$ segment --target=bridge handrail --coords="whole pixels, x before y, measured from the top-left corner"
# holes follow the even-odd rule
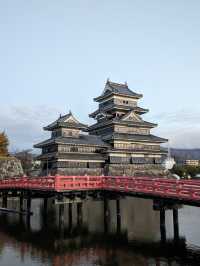
[[[59,192],[65,191],[94,190],[100,190],[104,189],[124,192],[141,193],[161,196],[164,197],[169,197],[192,200],[190,199],[200,200],[200,180],[181,180],[169,179],[161,177],[137,177],[115,176],[117,177],[109,176],[66,176],[58,175],[56,176],[49,176],[29,178],[27,177],[15,177],[13,178],[0,180],[0,189],[17,189],[42,190],[51,190]]]

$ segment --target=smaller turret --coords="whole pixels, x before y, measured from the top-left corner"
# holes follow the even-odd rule
[[[44,126],[44,130],[53,132],[52,133],[52,136],[53,138],[58,137],[78,137],[80,134],[81,130],[86,130],[87,126],[79,122],[73,115],[71,111],[69,113],[63,116],[61,114],[60,117],[58,119],[49,125],[45,127]]]

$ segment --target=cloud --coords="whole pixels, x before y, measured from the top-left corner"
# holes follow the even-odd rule
[[[177,148],[191,149],[194,148],[200,148],[200,128],[189,128],[181,129],[175,128],[167,129],[163,128],[162,130],[158,129],[154,131],[154,133],[160,136],[168,139],[170,147]]]
[[[0,106],[0,132],[5,130],[9,137],[10,143],[10,150],[23,149],[32,148],[34,144],[39,142],[49,137],[49,132],[44,132],[43,127],[55,120],[58,116],[61,110],[56,107],[51,107],[44,105],[31,107],[25,106],[12,106],[10,107]],[[180,148],[200,148],[200,113],[195,110],[189,110],[185,109],[183,110],[179,110],[175,112],[161,113],[154,114],[153,116],[149,116],[144,120],[158,122],[158,127],[152,133],[159,136],[164,137],[170,140],[170,146]]]
[[[29,107],[25,106],[21,107],[17,106],[10,107],[0,107],[0,131],[5,131],[8,135],[10,142],[10,150],[21,149],[32,148],[34,144],[42,140],[47,137],[48,137],[49,133],[45,133],[42,129],[45,125],[51,122],[57,118],[59,111],[57,108],[53,108],[46,106],[41,106]]]
[[[178,125],[190,126],[194,124],[196,125],[200,119],[200,114],[199,110],[189,109],[179,109],[181,110],[173,111],[163,112],[152,115],[151,118],[155,119],[161,123],[165,123]]]
[[[154,132],[160,135],[169,139],[170,144],[172,147],[183,148],[199,148],[200,146],[200,112],[196,110],[192,109],[183,109],[172,112],[174,111],[164,113],[160,113],[156,114],[149,119],[158,122],[158,127]]]

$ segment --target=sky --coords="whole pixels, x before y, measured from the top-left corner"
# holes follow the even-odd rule
[[[98,107],[92,99],[102,93],[107,78],[115,82],[127,82],[131,89],[144,95],[143,99],[139,102],[140,106],[150,109],[149,113],[144,116],[145,120],[158,123],[158,127],[151,133],[170,139],[170,147],[183,148],[200,148],[200,107],[199,103],[200,95],[200,0],[170,0],[166,1],[156,0],[65,0],[8,0],[0,2],[0,131],[5,130],[10,140],[10,151],[31,148],[34,144],[47,138],[50,134],[44,132],[42,127],[58,118],[60,113],[64,114],[71,110],[76,117],[83,123],[90,124],[95,123],[87,116]]]

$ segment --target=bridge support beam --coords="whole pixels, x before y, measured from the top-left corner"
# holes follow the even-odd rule
[[[30,214],[31,210],[31,199],[30,195],[28,195],[26,201],[26,206],[27,204],[26,209],[27,210],[26,221],[27,229],[29,230],[31,226],[31,220],[30,222],[31,216]]]
[[[164,242],[166,241],[166,232],[165,217],[165,210],[166,209],[162,208],[160,210],[160,227],[161,241]]]
[[[47,217],[48,209],[48,198],[44,198],[43,201],[42,215],[43,219],[43,226],[46,227],[48,226],[48,221]]]
[[[178,214],[178,210],[177,208],[173,208],[173,219],[174,233],[174,240],[178,240],[179,238],[179,225]]]
[[[104,232],[107,233],[108,231],[108,229],[109,215],[108,200],[106,199],[104,199]]]
[[[2,199],[2,206],[3,208],[7,208],[7,192],[3,192]]]
[[[72,203],[69,203],[68,206],[68,225],[70,232],[72,228],[72,220],[73,222],[72,217]]]
[[[117,233],[120,233],[121,231],[121,212],[120,205],[120,201],[118,198],[116,201],[116,206],[117,220]]]
[[[21,213],[23,210],[23,197],[24,196],[20,195],[19,202],[19,207]]]
[[[45,212],[47,212],[48,204],[48,198],[44,198],[43,201],[43,207]]]
[[[62,232],[64,228],[64,204],[60,204],[59,207],[59,226],[60,232]]]
[[[28,196],[27,201],[27,211],[28,213],[31,212],[31,198],[32,197]]]
[[[82,207],[82,202],[78,202],[77,205],[77,224],[79,227],[82,223],[83,218]]]

